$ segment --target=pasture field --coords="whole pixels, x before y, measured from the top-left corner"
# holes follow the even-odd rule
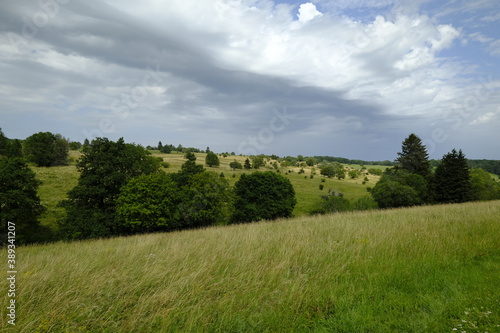
[[[320,200],[320,196],[327,194],[329,190],[343,192],[348,199],[355,199],[368,194],[365,188],[374,186],[380,177],[368,175],[369,180],[364,186],[362,183],[364,176],[354,179],[325,179],[324,183],[320,182],[323,177],[319,175],[319,171],[316,167],[316,175],[311,179],[311,167],[304,167],[305,174],[299,174],[300,167],[281,168],[283,175],[289,178],[296,191],[297,204],[293,213],[295,217],[306,215],[314,209]],[[58,207],[58,203],[67,198],[67,192],[77,185],[79,174],[76,169],[75,162],[80,156],[79,151],[70,151],[70,158],[71,163],[67,166],[46,168],[31,166],[42,183],[39,189],[39,194],[43,204],[48,208],[41,218],[41,224],[53,230],[57,228],[56,221],[64,216],[64,208]],[[225,157],[219,157],[221,165],[217,167],[204,167],[209,171],[223,173],[232,186],[239,178],[241,174],[254,172],[256,170],[239,170],[233,171],[228,164],[235,160],[243,164],[247,156],[229,156]],[[180,170],[181,166],[186,160],[183,153],[162,154],[154,150],[152,156],[160,157],[171,166],[163,170],[167,172],[176,172]],[[205,164],[205,153],[196,153],[198,164]],[[262,167],[260,171],[272,170],[269,163],[267,167]],[[319,189],[320,184],[324,184],[324,190]],[[288,173],[289,169],[293,173]]]
[[[452,205],[428,206],[402,209],[334,214],[176,232],[109,239],[21,247],[17,249],[16,327],[8,325],[4,309],[0,321],[2,332],[385,332],[500,332],[500,200]],[[0,282],[2,309],[7,307],[8,281],[4,278]],[[1,257],[6,258],[6,250],[2,249]]]

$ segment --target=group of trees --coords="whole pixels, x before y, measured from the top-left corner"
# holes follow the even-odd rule
[[[37,166],[42,167],[46,167],[62,165],[66,165],[68,161],[68,154],[70,147],[70,142],[59,134],[54,134],[50,132],[41,132],[31,135],[23,141],[16,139],[10,139],[5,136],[0,128],[0,156],[7,157],[16,157],[23,158],[28,162],[34,163]]]
[[[62,203],[67,213],[65,219],[60,222],[60,230],[66,239],[80,239],[149,232],[164,231],[201,227],[210,225],[246,222],[290,216],[296,203],[294,190],[289,180],[273,172],[257,172],[247,176],[243,175],[236,183],[234,189],[230,187],[228,181],[213,172],[206,171],[203,166],[196,163],[196,157],[191,151],[185,154],[186,161],[177,173],[166,173],[160,170],[158,160],[142,147],[125,143],[122,138],[116,142],[103,138],[97,138],[89,145],[83,148],[83,155],[77,163],[80,176],[77,186],[69,192],[67,200]]]
[[[416,134],[411,134],[402,142],[402,151],[398,153],[397,163],[394,168],[387,169],[371,192],[372,196],[377,202],[380,208],[400,207],[436,203],[457,203],[476,200],[500,199],[500,184],[493,179],[487,172],[481,169],[470,169],[467,159],[460,149],[457,153],[455,149],[444,155],[440,162],[433,171],[426,148]]]

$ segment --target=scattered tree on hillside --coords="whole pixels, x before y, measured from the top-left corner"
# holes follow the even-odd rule
[[[234,170],[238,169],[242,169],[243,167],[241,163],[235,160],[232,162],[230,162],[229,166]]]
[[[431,174],[430,163],[428,159],[428,154],[426,148],[422,143],[421,139],[414,134],[410,134],[402,143],[402,152],[397,153],[399,157],[395,160],[398,164],[398,168],[404,169],[412,173],[420,175],[427,179],[429,178]]]
[[[8,222],[13,222],[16,226],[16,240],[21,243],[31,240],[29,236],[33,229],[39,225],[38,219],[44,210],[37,193],[40,182],[36,178],[35,174],[26,164],[21,158],[0,158],[0,221],[1,235],[0,244],[5,244],[6,238],[7,226]]]
[[[24,142],[24,155],[29,161],[34,163],[40,167],[47,167],[67,164],[69,147],[69,142],[59,134],[55,134],[48,132],[39,132],[28,137]]]
[[[335,176],[336,167],[334,165],[327,163],[329,164],[322,165],[320,168],[320,174],[329,177],[327,178],[331,178]]]
[[[311,157],[306,158],[306,161],[305,161],[307,165],[311,167],[315,165],[315,159]]]
[[[210,151],[206,154],[205,162],[207,166],[211,167],[215,167],[220,165],[220,162],[218,157],[217,154],[214,153]],[[208,150],[208,147],[207,148]]]
[[[247,158],[244,163],[244,167],[246,170],[250,170],[252,168],[250,162],[251,161]]]
[[[435,200],[440,203],[457,203],[467,201],[471,199],[471,186],[469,169],[467,161],[461,150],[457,152],[454,148],[450,153],[444,155],[434,174],[434,188]]]
[[[488,172],[482,169],[470,169],[471,185],[471,200],[496,200],[500,199],[500,182],[495,181]]]
[[[379,181],[372,190],[371,193],[375,200],[381,208],[401,207],[418,205],[430,201],[428,184],[426,180],[423,176],[411,173],[404,169],[392,168],[386,170]]]
[[[66,218],[60,222],[60,228],[64,236],[69,239],[78,239],[100,237],[122,234],[121,226],[115,221],[116,201],[122,187],[127,184],[130,180],[143,174],[151,174],[159,171],[159,161],[151,156],[149,152],[140,146],[125,143],[122,137],[116,143],[105,138],[97,138],[88,146],[83,149],[83,154],[77,163],[77,168],[80,173],[79,184],[68,193],[68,198],[62,204],[67,214]]]
[[[342,165],[338,165],[335,170],[335,175],[339,180],[341,179],[345,179],[345,174],[346,172]]]
[[[294,189],[290,181],[286,178],[272,171],[262,172],[258,171],[248,175],[243,174],[239,180],[235,184],[234,191],[236,196],[235,203],[236,210],[233,216],[233,222],[249,222],[261,220],[270,220],[282,217],[291,217],[296,202]]]
[[[377,183],[375,187],[370,192],[380,208],[390,208],[412,206],[421,204],[422,202],[416,190],[411,187],[392,180],[388,180],[386,181]]]
[[[254,157],[253,156],[253,161],[252,165],[254,169],[258,169],[263,166],[265,166],[264,155],[259,155]]]
[[[157,149],[161,152],[163,148],[163,145],[161,141],[159,141],[157,147]]]

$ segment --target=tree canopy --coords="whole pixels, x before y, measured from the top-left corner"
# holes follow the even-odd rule
[[[430,163],[428,159],[428,155],[426,147],[422,143],[421,139],[414,134],[410,134],[402,143],[402,151],[397,153],[399,157],[396,160],[398,168],[404,169],[411,173],[420,175],[425,178],[429,178],[431,174]]]
[[[106,138],[97,138],[88,146],[83,148],[83,154],[77,163],[77,168],[80,173],[79,184],[68,193],[68,199],[62,204],[66,208],[67,216],[61,223],[61,229],[66,238],[84,238],[103,237],[121,234],[123,231],[115,220],[116,200],[122,187],[126,185],[128,181],[143,174],[151,174],[159,171],[159,161],[151,156],[143,147],[131,144],[126,144],[122,138],[115,142],[111,141]]]
[[[468,164],[464,154],[460,149],[458,153],[454,148],[450,153],[445,154],[442,159],[440,164],[436,168],[434,176],[434,183],[435,201],[442,203],[457,203],[467,201],[471,199],[471,184]]]
[[[2,237],[0,244],[5,241],[4,233],[7,229],[7,222],[15,222],[19,237],[17,240],[20,242],[26,241],[27,236],[33,228],[37,227],[39,223],[38,218],[43,213],[44,209],[38,196],[38,188],[41,183],[36,178],[35,174],[26,164],[21,158],[0,158],[0,225]]]
[[[247,175],[243,174],[240,179],[236,182],[234,190],[236,195],[235,202],[236,209],[233,218],[233,222],[249,222],[261,220],[268,220],[283,217],[290,217],[296,204],[295,191],[290,181],[286,178],[272,171],[257,172]]]
[[[69,142],[59,134],[54,134],[50,132],[39,132],[28,137],[24,142],[23,152],[28,161],[35,163],[38,167],[47,167],[59,165],[67,165],[69,146]]]

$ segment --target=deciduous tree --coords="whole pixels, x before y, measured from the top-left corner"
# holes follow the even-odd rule
[[[143,174],[151,174],[159,171],[159,161],[151,156],[149,152],[140,146],[125,143],[122,137],[116,143],[105,138],[97,138],[88,146],[83,149],[83,154],[77,163],[77,168],[80,173],[79,184],[68,193],[68,200],[64,201],[62,206],[66,208],[67,216],[60,224],[64,237],[71,239],[78,239],[109,236],[123,233],[120,225],[116,223],[115,217],[116,207],[116,200],[122,187],[126,185],[130,180]]]
[[[233,222],[249,222],[261,220],[269,220],[281,217],[291,217],[296,201],[294,188],[288,179],[272,171],[262,172],[257,171],[249,175],[243,174],[240,179],[236,182],[234,190],[236,195],[235,204],[235,212],[233,216]]]

